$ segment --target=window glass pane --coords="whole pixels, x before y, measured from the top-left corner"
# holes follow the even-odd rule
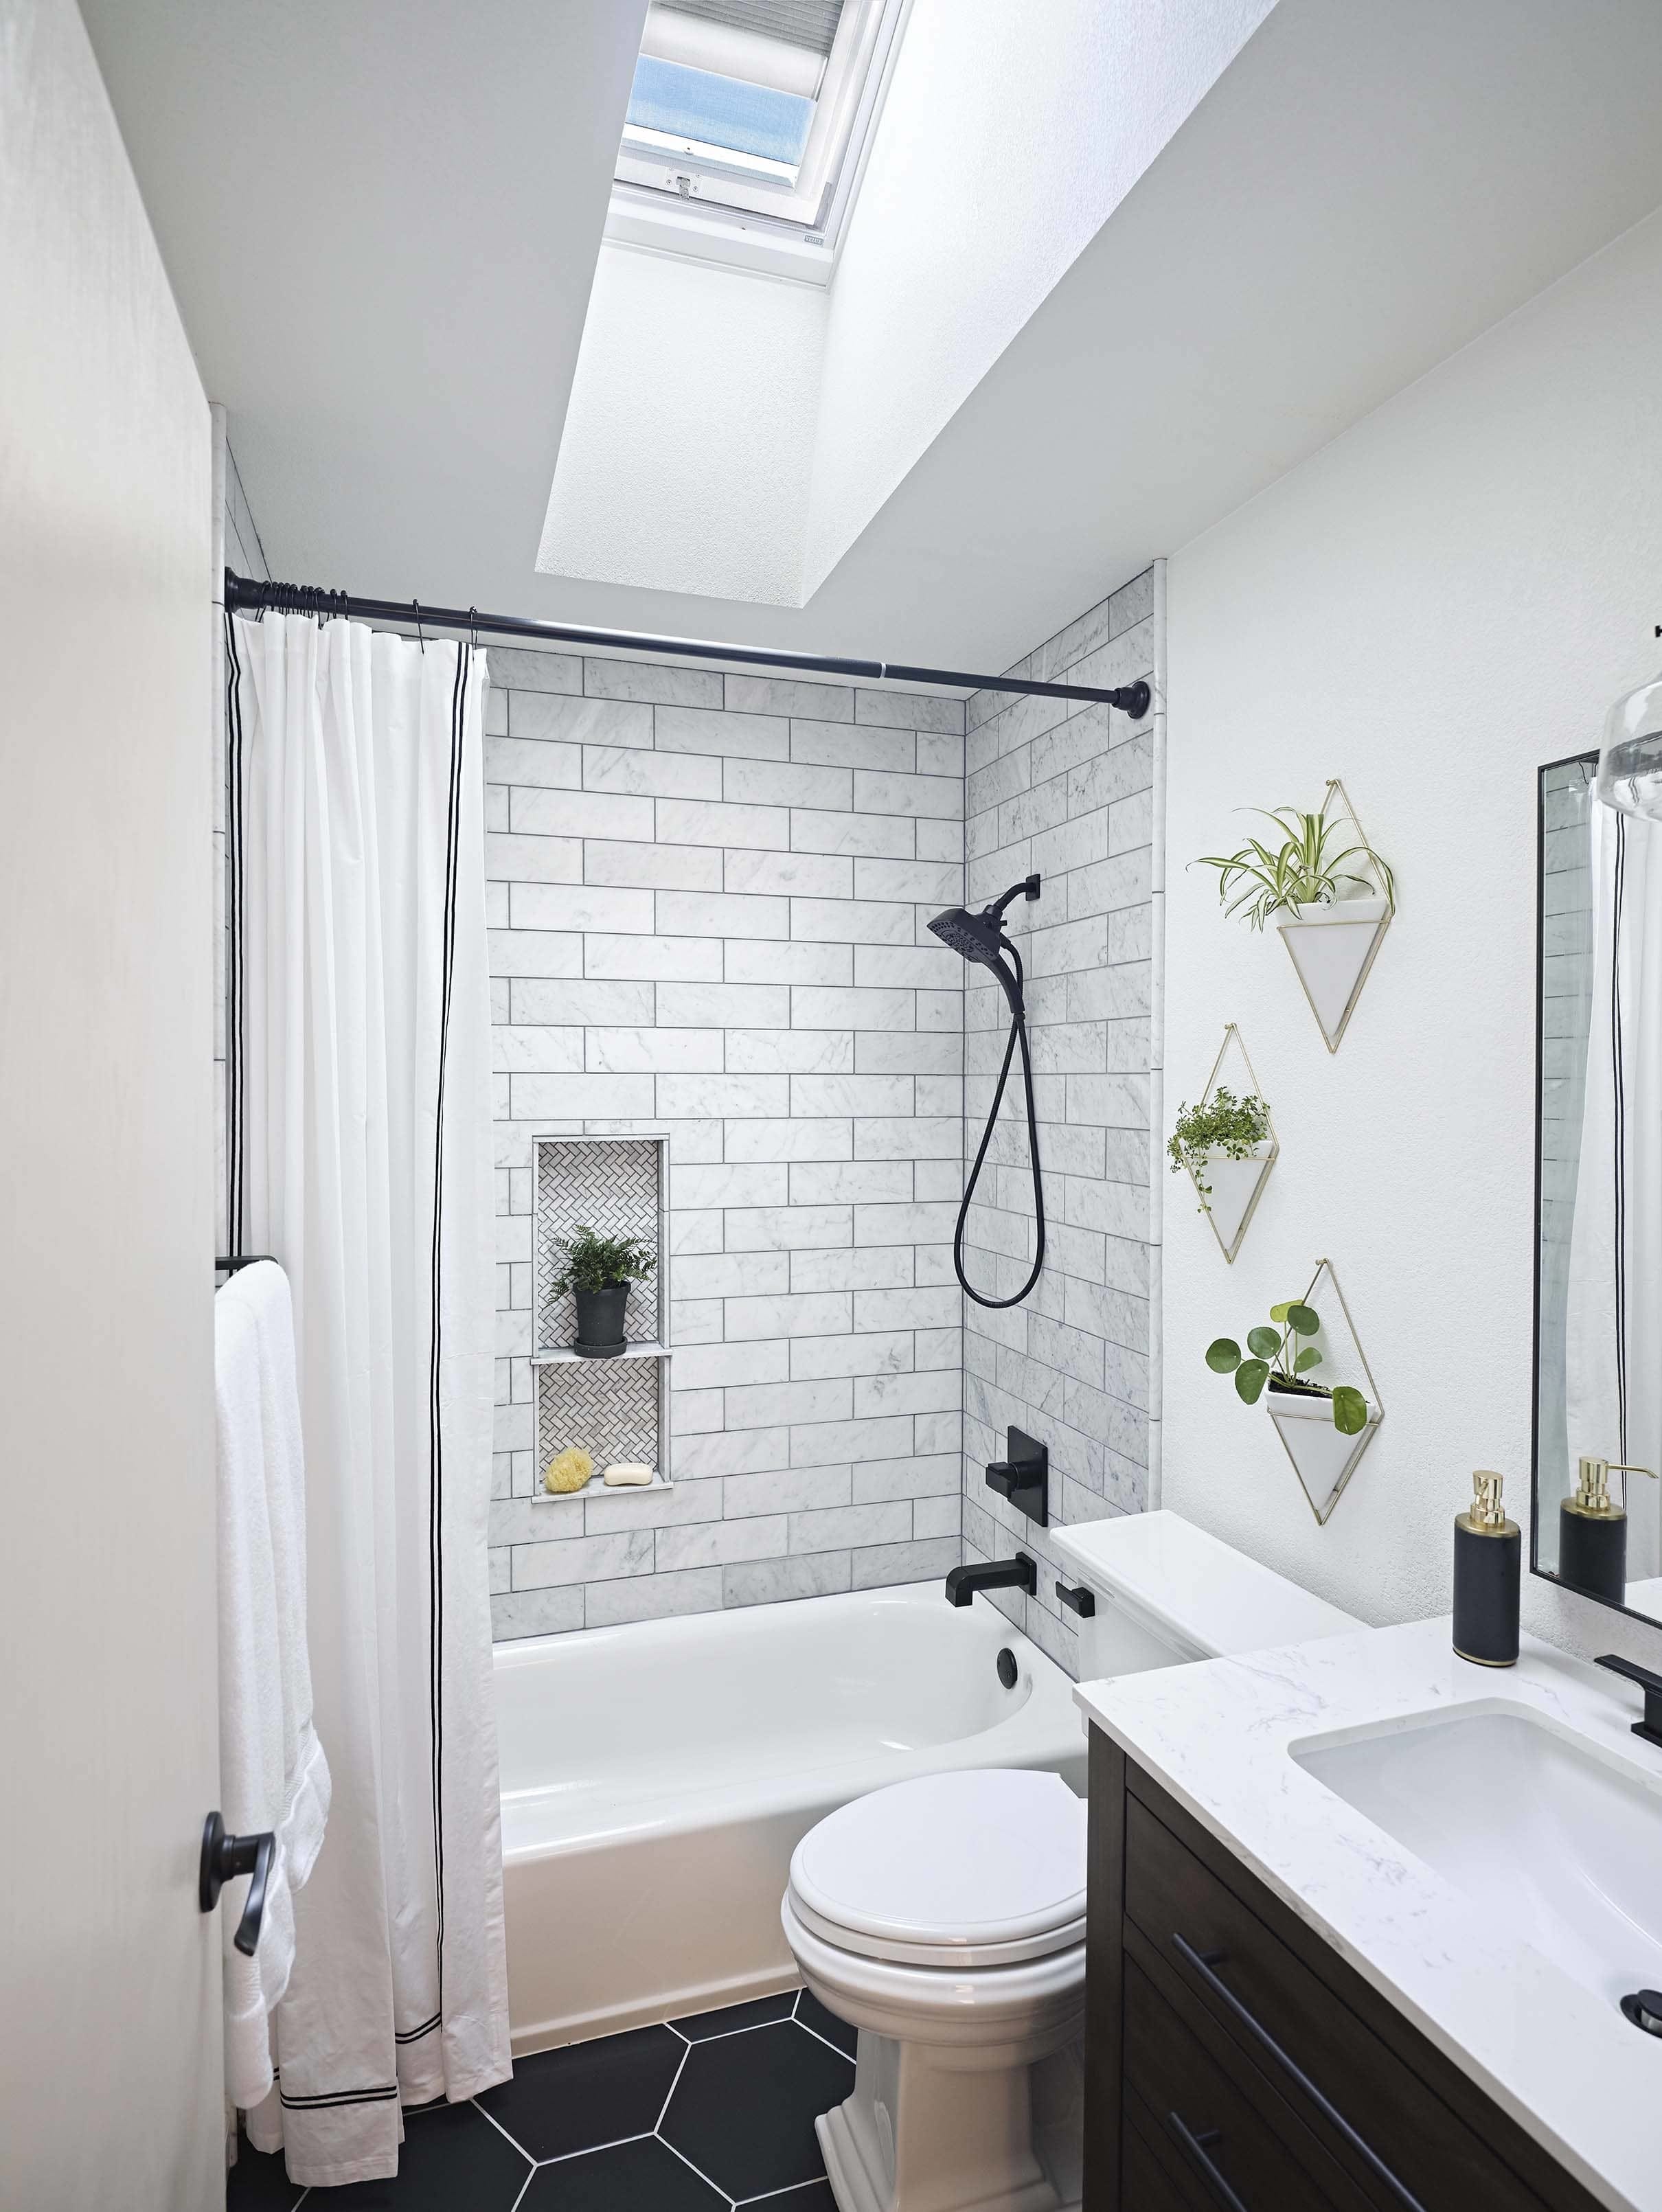
[[[815,103],[808,99],[684,65],[642,56],[638,59],[626,122],[631,125],[794,166],[800,164],[813,118]]]

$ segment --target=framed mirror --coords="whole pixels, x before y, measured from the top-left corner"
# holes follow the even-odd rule
[[[1658,1624],[1662,1618],[1662,823],[1617,812],[1594,798],[1595,751],[1543,767],[1538,787],[1538,879],[1536,1358],[1533,1571]]]

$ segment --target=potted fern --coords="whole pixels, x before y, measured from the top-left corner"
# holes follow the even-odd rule
[[[656,1264],[647,1245],[630,1237],[602,1237],[589,1227],[579,1225],[570,1239],[560,1241],[561,1273],[552,1286],[557,1293],[571,1290],[576,1313],[576,1337],[572,1349],[585,1358],[616,1358],[626,1351],[625,1323],[628,1294],[632,1283],[647,1279]]]

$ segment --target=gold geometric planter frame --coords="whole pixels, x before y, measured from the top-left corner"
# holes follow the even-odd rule
[[[1336,1054],[1394,914],[1394,903],[1377,871],[1368,865],[1379,896],[1386,901],[1384,915],[1373,919],[1318,921],[1292,917],[1276,924],[1330,1054]],[[1355,832],[1358,843],[1368,842],[1341,780],[1329,779],[1321,811],[1325,820],[1337,797]],[[1342,918],[1346,902],[1340,901],[1329,912]]]
[[[1325,1525],[1383,1420],[1385,1409],[1331,1261],[1323,1257],[1300,1303],[1317,1305],[1318,1288],[1325,1273],[1367,1386],[1368,1421],[1358,1435],[1347,1437],[1332,1426],[1330,1405],[1327,1400],[1289,1398],[1266,1391],[1263,1402],[1318,1526]],[[1324,1320],[1320,1341],[1330,1340]]]
[[[1209,1198],[1203,1196],[1192,1166],[1188,1170],[1199,1203],[1227,1264],[1233,1263],[1280,1151],[1279,1140],[1269,1115],[1269,1152],[1239,1162],[1226,1158],[1207,1162],[1206,1171],[1212,1192]],[[1233,1021],[1226,1025],[1223,1040],[1200,1099],[1203,1106],[1216,1088],[1233,1045],[1245,1068],[1249,1088],[1236,1096],[1263,1096],[1239,1029]],[[1220,1191],[1219,1177],[1226,1188]]]

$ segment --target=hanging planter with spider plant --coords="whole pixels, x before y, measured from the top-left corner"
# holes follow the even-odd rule
[[[1341,781],[1330,780],[1320,812],[1307,813],[1289,806],[1257,811],[1280,832],[1280,842],[1251,837],[1233,854],[1202,856],[1196,863],[1218,870],[1220,900],[1229,915],[1246,919],[1258,931],[1274,919],[1330,1053],[1336,1051],[1396,907],[1395,878],[1390,866],[1367,842]]]

